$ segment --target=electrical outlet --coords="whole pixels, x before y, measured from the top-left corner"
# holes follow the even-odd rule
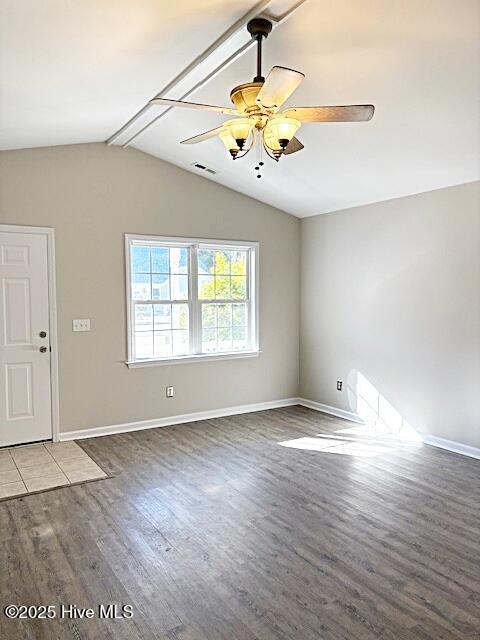
[[[343,383],[343,381],[341,380],[337,380],[337,389],[338,391],[342,391]]]
[[[166,389],[166,397],[169,398],[173,398],[174,396],[174,387],[172,386],[167,386]]]
[[[90,331],[90,319],[74,319],[72,322],[72,330],[75,332],[79,332]]]

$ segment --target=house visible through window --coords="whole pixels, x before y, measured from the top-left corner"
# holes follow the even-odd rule
[[[139,236],[127,236],[127,291],[129,303],[129,364],[140,362],[192,359],[201,357],[252,354],[258,352],[258,330],[256,297],[258,276],[257,271],[258,245],[254,243],[220,241],[201,241]]]

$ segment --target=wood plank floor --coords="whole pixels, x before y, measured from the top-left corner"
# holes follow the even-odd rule
[[[395,446],[374,456],[346,455],[279,446],[278,442],[336,432],[352,425],[299,406],[83,441],[82,445],[114,478],[0,503],[0,639],[155,640],[459,640],[480,638],[480,462],[424,446]],[[98,604],[133,605],[132,619],[116,619],[7,621],[2,610],[6,604],[67,604],[96,608]]]

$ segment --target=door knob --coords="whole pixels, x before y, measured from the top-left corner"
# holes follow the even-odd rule
[[[40,331],[39,333],[39,337],[41,338],[45,338],[47,335],[46,331]]]
[[[46,353],[47,351],[47,347],[45,346],[41,346],[39,350],[42,353]]]

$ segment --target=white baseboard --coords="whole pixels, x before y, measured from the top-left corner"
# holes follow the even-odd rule
[[[302,398],[293,397],[285,399],[253,404],[242,405],[238,406],[165,417],[161,418],[111,425],[66,431],[59,434],[59,441],[65,441],[104,436],[140,430],[184,424],[191,422],[229,416],[297,405],[301,405],[308,408],[358,423],[363,423],[362,419],[355,413]]]
[[[449,451],[477,459],[480,459],[480,448],[478,448],[435,436],[423,434],[423,443]],[[327,405],[302,398],[298,398],[297,404],[325,413],[355,422],[364,424],[364,422],[358,414]]]
[[[242,414],[290,406],[299,405],[327,414],[357,423],[365,423],[358,414],[349,411],[303,398],[294,397],[285,399],[198,412],[155,419],[112,425],[67,431],[59,434],[60,441],[65,441],[110,435],[134,431],[182,424],[197,421]],[[433,446],[474,458],[480,459],[480,449],[467,445],[430,435],[424,435],[424,443]]]
[[[358,414],[352,412],[328,405],[302,398],[298,398],[296,403],[311,409],[312,409],[351,421],[358,423],[364,424],[364,422]]]
[[[480,459],[480,448],[478,448],[435,436],[429,435],[424,437],[424,443],[436,447],[477,459]]]
[[[148,420],[112,425],[66,431],[59,434],[60,441],[64,441],[89,438],[141,430],[187,423],[197,421],[267,410],[277,408],[292,406],[300,403],[299,398],[288,398],[285,399],[218,409]]]

